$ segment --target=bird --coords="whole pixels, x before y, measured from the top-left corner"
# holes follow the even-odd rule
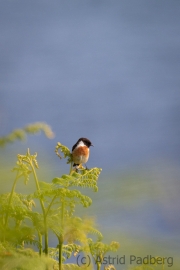
[[[85,138],[81,138],[73,145],[72,150],[72,159],[74,163],[73,166],[82,166],[82,164],[86,164],[89,158],[89,154],[90,150],[89,151],[90,146],[94,146],[93,145],[89,139]],[[86,168],[87,170],[87,167]]]

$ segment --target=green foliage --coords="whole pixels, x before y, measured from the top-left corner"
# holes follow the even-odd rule
[[[79,242],[85,246],[87,246],[88,242],[88,240],[87,236],[92,234],[99,238],[102,238],[102,234],[96,229],[95,228],[95,223],[93,219],[91,218],[86,218],[82,219],[78,217],[71,217],[66,219],[64,229],[64,240],[66,240],[66,242],[71,244],[78,241]]]
[[[17,157],[17,161],[16,165],[12,170],[12,171],[16,171],[18,173],[19,177],[23,176],[24,178],[25,184],[27,184],[29,180],[29,175],[32,171],[31,165],[30,162],[32,162],[36,168],[38,168],[38,164],[36,159],[37,155],[37,153],[34,154],[36,155],[30,155],[29,150],[29,148],[26,154],[27,155],[22,155],[18,154]]]
[[[117,251],[119,247],[119,243],[114,241],[112,241],[109,245],[102,242],[102,238],[99,238],[95,243],[90,237],[88,240],[88,247],[85,247],[85,250],[90,252],[94,260],[95,265],[97,266],[97,270],[100,270],[104,260],[105,254],[108,252],[115,252]],[[104,268],[104,269],[109,270],[115,270],[115,269],[114,265],[106,265]]]
[[[68,259],[72,256],[72,255],[77,256],[75,255],[82,251],[82,246],[74,243],[70,244],[64,244],[63,247],[62,251],[63,255],[63,262],[64,262]],[[59,260],[59,249],[57,248],[50,248],[49,250],[49,254],[51,258],[58,260]]]
[[[112,241],[109,245],[102,242],[101,241],[93,242],[92,239],[88,239],[89,243],[89,248],[92,255],[96,263],[98,261],[102,263],[104,257],[107,252],[115,252],[117,251],[119,247],[119,243],[114,241]]]
[[[6,238],[6,240],[7,240],[15,245],[22,245],[23,242],[30,242],[34,244],[38,245],[37,241],[33,239],[35,238],[34,233],[35,233],[33,228],[29,227],[21,223],[31,214],[32,210],[33,205],[35,208],[35,202],[31,199],[29,195],[25,195],[14,193],[10,205],[9,202],[10,195],[9,193],[7,194],[1,194],[0,199],[0,218],[1,222],[0,239]],[[4,220],[5,220],[7,216],[11,218],[10,223],[15,225],[10,227],[6,228],[5,223],[3,227]]]
[[[2,242],[4,243],[0,243],[0,269],[3,270],[32,270],[37,270],[58,269],[57,266],[57,262],[51,258],[48,258],[44,256],[38,256],[37,252],[36,252],[29,248],[25,248],[20,246],[17,249],[8,242]]]
[[[104,269],[105,270],[116,270],[114,266],[115,265],[107,265],[109,266],[105,266]]]
[[[98,189],[98,179],[101,172],[101,168],[92,168],[88,170],[82,167],[79,171],[72,170],[72,158],[70,150],[65,146],[58,142],[55,152],[61,159],[62,157],[58,151],[62,152],[63,158],[67,159],[67,163],[70,163],[70,174],[64,174],[60,177],[56,177],[49,183],[38,180],[36,170],[39,168],[37,160],[37,153],[31,155],[29,148],[25,155],[18,154],[16,165],[12,171],[17,173],[10,193],[1,194],[0,199],[0,237],[2,245],[0,247],[0,254],[2,249],[4,253],[9,252],[13,258],[15,267],[11,269],[27,269],[22,267],[22,263],[26,262],[25,256],[38,257],[37,253],[30,249],[25,248],[25,246],[34,246],[39,250],[39,254],[43,259],[43,249],[46,256],[53,258],[50,264],[53,268],[48,269],[75,269],[84,268],[73,264],[65,264],[66,260],[72,256],[76,256],[81,252],[91,252],[92,256],[104,255],[107,251],[117,251],[117,245],[114,241],[110,245],[106,245],[101,242],[102,238],[102,234],[96,228],[94,220],[90,218],[82,218],[74,216],[74,210],[79,203],[84,207],[89,207],[92,203],[92,199],[81,192],[81,188],[90,188],[97,193]],[[15,191],[19,178],[24,178],[26,185],[30,179],[34,179],[36,186],[36,190],[31,194],[19,194]],[[36,125],[30,125],[26,127],[20,132],[15,131],[13,136],[12,142],[16,138],[24,138],[23,132],[30,133],[37,133],[41,127],[44,132],[48,133],[48,126]],[[49,247],[48,238],[49,231],[52,231],[56,236],[59,243],[57,247]],[[34,211],[36,207],[35,201],[39,201],[41,207],[41,211]],[[0,262],[0,267],[2,264],[2,270],[6,262],[6,256],[1,256],[4,258]],[[92,235],[96,237],[97,241],[93,243],[92,239],[87,238]],[[16,260],[19,257],[19,266],[16,267]],[[29,256],[25,253],[29,250]],[[5,143],[9,141],[6,137]],[[90,267],[85,269],[91,269],[91,265]]]
[[[63,270],[75,270],[84,269],[88,269],[90,268],[79,267],[78,265],[74,264],[67,264],[63,265]]]
[[[67,164],[71,163],[72,161],[72,156],[70,150],[68,149],[69,148],[63,145],[59,142],[58,142],[55,148],[55,152],[56,154],[60,159],[64,158],[66,159],[67,157]],[[59,154],[58,150],[59,152],[59,150],[63,153],[63,157]]]
[[[10,197],[10,193],[5,193],[7,194],[1,194],[0,197],[0,215],[5,215],[3,214],[9,213],[11,217],[15,218],[15,220],[23,220],[29,211],[33,211],[32,210],[33,205],[35,208],[35,203],[32,199],[30,195],[25,195],[14,193],[13,196],[12,201],[10,205],[8,205],[8,202]]]
[[[92,188],[96,193],[98,190],[97,182],[100,172],[101,174],[101,169],[99,168],[93,168],[89,170],[83,169],[80,170],[80,173],[78,173],[74,171],[69,175],[62,175],[61,178],[55,178],[53,179],[53,183],[60,186],[65,186],[66,188],[74,186],[81,187],[87,187]]]
[[[46,137],[50,139],[54,138],[54,134],[50,126],[45,123],[41,122],[37,122],[37,123],[30,124],[21,129],[17,129],[13,130],[10,134],[6,135],[7,136],[0,137],[0,147],[6,146],[7,144],[12,143],[18,140],[25,140],[27,136],[27,134],[36,134],[42,131],[45,135]]]
[[[141,265],[139,266],[131,267],[130,270],[155,270],[155,268],[151,266],[145,265]],[[164,268],[161,269],[164,270]]]

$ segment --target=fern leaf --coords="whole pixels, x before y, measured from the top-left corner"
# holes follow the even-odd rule
[[[101,169],[99,168],[93,168],[89,170],[82,170],[81,173],[74,172],[70,175],[65,175],[64,173],[61,178],[57,178],[57,177],[52,180],[52,182],[56,185],[67,187],[75,186],[80,187],[85,187],[92,188],[96,193],[98,190],[97,182]]]
[[[67,163],[73,162],[72,161],[72,156],[70,151],[69,148],[63,145],[59,142],[58,142],[55,148],[55,152],[57,156],[61,159],[62,159],[62,157],[59,153],[58,151],[60,150],[63,154],[63,158],[67,158]]]
[[[45,123],[41,122],[37,122],[37,123],[30,124],[21,129],[17,129],[13,130],[10,134],[6,135],[7,136],[0,137],[0,147],[6,146],[6,144],[16,142],[14,141],[20,140],[22,140],[21,141],[26,139],[26,135],[29,134],[35,134],[41,132],[39,131],[43,131],[47,138],[54,138],[54,134],[50,126]]]
[[[51,183],[48,183],[43,181],[39,181],[39,185],[41,190],[51,190],[53,187]]]

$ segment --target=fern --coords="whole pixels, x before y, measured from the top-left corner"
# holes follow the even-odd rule
[[[41,213],[35,212],[28,212],[27,214],[27,218],[29,218],[30,219],[35,230],[41,234],[42,235],[43,235],[45,230],[44,226],[44,222],[43,215]]]
[[[39,168],[37,160],[37,153],[36,153],[33,155],[31,155],[29,149],[28,150],[26,154],[27,155],[22,155],[18,154],[17,157],[17,161],[16,166],[11,170],[17,172],[19,176],[18,177],[19,179],[22,175],[24,178],[25,184],[27,184],[29,180],[29,176],[33,171],[32,165],[34,165],[37,169]]]
[[[10,194],[8,193],[6,194],[2,194],[0,197],[0,215],[3,215],[7,213],[8,212],[10,217],[11,216],[17,220],[22,220],[28,215],[29,211],[32,211],[32,207],[35,206],[35,203],[29,196],[20,194],[14,193],[12,200],[12,202],[9,206],[8,203],[8,202]]]
[[[66,199],[68,203],[69,199],[72,199],[77,198],[83,205],[85,207],[89,206],[92,202],[92,201],[88,196],[84,195],[78,190],[71,190],[64,188],[56,188],[52,189],[48,189],[37,191],[33,194],[34,198],[40,198],[44,200],[48,197],[50,198],[55,196],[57,198],[61,198],[61,199],[66,201]]]
[[[54,134],[50,126],[45,123],[41,122],[37,122],[37,123],[30,124],[21,129],[17,129],[13,130],[10,134],[6,135],[7,136],[0,137],[0,147],[6,146],[7,144],[12,143],[18,140],[25,140],[27,136],[27,134],[35,134],[40,132],[40,131],[44,132],[45,136],[50,139],[54,138]]]
[[[62,157],[59,153],[58,151],[60,150],[63,154],[63,158],[67,158],[67,164],[72,162],[72,156],[70,150],[68,149],[69,148],[63,145],[59,142],[58,142],[55,148],[55,152],[57,156],[61,159],[62,159]]]
[[[77,186],[78,187],[87,187],[92,188],[96,193],[98,190],[97,181],[102,169],[98,168],[93,168],[89,170],[81,170],[81,173],[78,173],[74,171],[71,175],[62,175],[61,178],[55,177],[52,181],[55,185],[67,187]]]
[[[58,142],[55,149],[58,158],[65,158],[70,165],[70,173],[55,178],[50,182],[39,181],[36,171],[39,168],[37,160],[37,153],[31,155],[29,149],[25,155],[17,154],[17,161],[16,166],[12,169],[17,173],[12,188],[11,193],[0,195],[0,237],[4,243],[7,241],[17,248],[20,253],[24,244],[37,246],[41,257],[44,249],[44,253],[59,261],[58,269],[77,269],[84,268],[74,264],[64,264],[64,262],[72,256],[76,257],[81,252],[90,252],[95,260],[99,255],[103,256],[107,252],[117,250],[118,245],[115,241],[108,245],[101,242],[102,238],[101,232],[97,230],[93,219],[89,218],[82,219],[78,217],[74,216],[75,207],[80,204],[84,207],[89,207],[92,203],[92,199],[81,192],[81,188],[90,188],[97,193],[98,189],[98,179],[101,172],[101,168],[92,168],[88,170],[82,167],[77,171],[72,169],[72,156],[70,150],[65,146]],[[13,142],[17,139],[24,139],[26,134],[34,134],[43,129],[47,137],[53,135],[46,124],[37,123],[34,125],[28,125],[22,130],[16,130],[9,136],[7,140],[0,141],[0,144],[6,144],[9,140]],[[32,194],[26,195],[16,193],[15,188],[18,180],[22,177],[25,179],[25,184],[29,182],[30,174],[34,180],[36,185],[36,189]],[[48,235],[50,230],[56,235],[59,245],[55,248],[48,248]],[[35,202],[38,198],[42,211],[34,212]],[[98,240],[94,244],[91,238],[90,240],[91,235]],[[55,267],[58,265],[53,261]],[[90,267],[85,269],[91,269],[91,265]]]
[[[97,242],[93,242],[93,240],[92,239],[88,239],[89,247],[90,252],[93,258],[96,265],[97,265],[97,269],[100,269],[101,265],[103,261],[103,259],[106,253],[112,251],[112,252],[116,252],[117,251],[119,247],[119,243],[114,241],[112,241],[109,245],[102,242],[98,240]],[[114,269],[116,268],[112,265],[110,265],[105,268],[106,269]]]
[[[80,267],[76,264],[64,264],[63,266],[63,270],[78,270],[82,268]],[[85,268],[83,267],[82,267],[83,269]],[[88,269],[87,267],[86,269]]]
[[[64,262],[68,259],[73,255],[75,255],[81,251],[82,251],[82,247],[79,245],[72,243],[74,244],[69,244],[63,245],[62,251],[63,255],[63,262]],[[49,254],[51,258],[55,259],[59,259],[59,249],[57,248],[50,248],[49,250]]]

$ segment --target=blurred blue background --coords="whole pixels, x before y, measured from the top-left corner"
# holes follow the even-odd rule
[[[29,136],[27,142],[10,145],[1,151],[1,165],[8,168],[14,164],[17,151],[24,153],[29,146],[32,152],[37,151],[40,159],[49,164],[49,168],[42,165],[42,169],[45,175],[56,176],[61,174],[65,167],[53,153],[57,140],[71,148],[78,138],[83,136],[89,138],[95,146],[91,151],[88,167],[98,166],[104,169],[99,180],[99,194],[94,194],[93,207],[86,212],[96,214],[100,229],[111,239],[109,232],[113,229],[114,240],[120,240],[122,253],[124,246],[134,249],[134,243],[148,252],[157,250],[161,256],[176,256],[180,248],[180,196],[179,170],[180,154],[180,9],[180,1],[157,1],[153,0],[121,1],[94,0],[84,1],[22,1],[0,1],[0,136],[4,136],[13,130],[37,121],[45,121],[51,126],[56,135],[55,139],[49,140],[43,136]],[[1,190],[6,188],[1,180]]]

